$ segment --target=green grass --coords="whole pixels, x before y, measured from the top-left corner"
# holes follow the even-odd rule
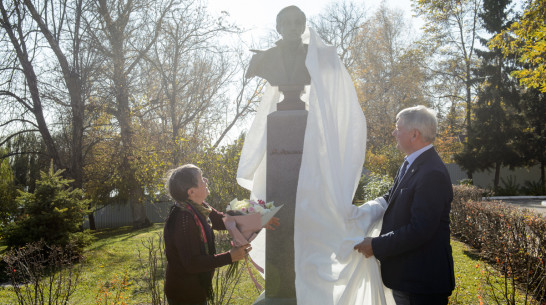
[[[144,287],[143,277],[146,271],[138,261],[138,250],[144,251],[143,242],[159,233],[162,234],[163,224],[156,224],[148,229],[134,230],[130,227],[124,227],[117,229],[103,230],[93,234],[97,239],[85,252],[85,260],[82,266],[82,273],[78,287],[71,299],[71,304],[97,304],[96,297],[102,284],[107,283],[112,288],[112,281],[121,280],[126,273],[129,280],[126,289],[120,289],[122,294],[128,304],[142,304],[151,303],[150,291]],[[247,272],[242,274],[241,284],[237,286],[234,299],[230,304],[237,304],[242,305],[251,304],[259,295]],[[15,293],[9,288],[0,288],[0,304],[17,304]],[[110,293],[115,293],[116,289],[110,288]],[[258,279],[262,279],[259,275],[255,274]]]
[[[507,304],[498,293],[504,283],[503,278],[500,273],[493,269],[490,265],[486,263],[467,245],[452,238],[451,243],[453,250],[453,255],[455,271],[456,286],[450,299],[450,304],[497,304],[491,292],[495,289],[500,304]],[[516,298],[516,304],[526,304],[521,293],[518,292]],[[487,283],[488,275],[492,284]]]
[[[144,304],[152,302],[149,292],[144,286],[142,280],[146,271],[138,261],[138,250],[144,250],[143,243],[151,237],[162,233],[163,224],[156,224],[149,228],[138,230],[133,230],[129,227],[109,230],[103,230],[94,234],[97,239],[85,252],[86,260],[81,266],[83,271],[78,288],[71,299],[71,304],[97,304],[96,297],[102,283],[110,282],[110,293],[116,292],[111,282],[116,279],[121,279],[126,273],[129,280],[126,289],[117,290],[125,299],[128,304]],[[456,240],[452,240],[456,277],[456,288],[450,300],[450,304],[496,304],[491,297],[490,288],[486,283],[486,276],[491,268],[472,252],[468,246]],[[241,305],[252,304],[259,294],[253,284],[247,272],[243,272],[240,283],[236,287],[233,298],[230,304]],[[8,288],[0,288],[0,304],[17,304],[14,292]],[[264,282],[259,275],[254,273],[263,286]],[[500,282],[503,278],[497,277],[495,281]],[[517,304],[524,304],[520,297]]]

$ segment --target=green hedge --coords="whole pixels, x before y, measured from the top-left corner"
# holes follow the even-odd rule
[[[480,201],[484,190],[468,186],[454,186],[454,199],[451,212],[451,226],[452,234],[481,252],[482,256],[494,263],[507,278],[515,280],[522,289],[537,300],[546,300],[546,267],[545,263],[546,251],[546,218],[534,212],[509,205],[499,201]]]

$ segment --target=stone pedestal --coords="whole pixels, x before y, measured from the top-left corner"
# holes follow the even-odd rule
[[[274,305],[281,304],[285,305],[296,304],[294,257],[294,220],[296,195],[301,162],[307,117],[308,112],[304,110],[288,110],[274,112],[268,116],[267,127],[267,148],[266,201],[274,201],[275,205],[285,204],[276,215],[280,220],[281,225],[275,230],[266,230],[266,264],[265,293],[261,295],[255,303],[261,305]]]

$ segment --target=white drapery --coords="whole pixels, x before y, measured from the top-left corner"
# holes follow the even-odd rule
[[[372,201],[358,208],[351,204],[360,176],[365,154],[366,140],[366,123],[351,79],[338,57],[335,48],[324,44],[313,30],[309,29],[304,36],[304,40],[309,43],[306,65],[311,76],[311,85],[302,99],[308,103],[308,116],[296,200],[294,237],[297,304],[371,304],[387,304],[378,264],[375,258],[368,259],[351,248],[365,237],[378,234],[378,225],[386,207],[384,200]],[[238,171],[238,184],[252,191],[253,198],[265,198],[265,175],[266,127],[267,115],[276,109],[275,105],[279,98],[277,87],[269,87],[264,95],[255,118],[245,140]],[[263,232],[253,243],[252,257],[260,265],[265,266],[265,238]]]

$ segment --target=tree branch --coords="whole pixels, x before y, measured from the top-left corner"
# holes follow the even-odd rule
[[[35,110],[31,105],[24,101],[24,99],[11,92],[3,90],[0,90],[0,96],[9,96],[15,99],[20,103],[26,108],[32,112],[36,111]]]
[[[37,129],[32,129],[30,130],[25,130],[19,131],[13,134],[12,134],[4,139],[4,140],[0,142],[0,146],[1,146],[8,142],[12,138],[24,133],[35,132],[39,132],[39,130]]]

